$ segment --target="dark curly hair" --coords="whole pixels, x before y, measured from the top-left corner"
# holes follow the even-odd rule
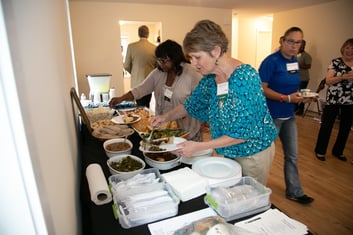
[[[188,63],[188,62],[183,52],[181,45],[180,45],[176,42],[172,40],[167,40],[162,43],[158,45],[155,51],[155,54],[156,58],[169,58],[175,67],[176,73],[178,75],[182,74],[183,68],[180,63]],[[162,70],[159,65],[158,66],[158,70]]]

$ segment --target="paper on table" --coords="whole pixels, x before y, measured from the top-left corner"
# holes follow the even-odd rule
[[[94,163],[96,164],[90,164],[86,169],[86,175],[89,187],[91,198],[91,199],[96,205],[100,205],[108,203],[112,200],[112,197],[110,192],[104,175],[102,169],[99,164]]]
[[[214,210],[210,208],[206,208],[201,210],[168,219],[150,224],[148,224],[148,227],[152,235],[173,235],[174,232],[180,228],[181,228],[197,220],[211,216],[215,216],[217,215],[215,211]]]
[[[243,221],[234,224],[236,230],[238,229],[247,232],[245,233],[239,233],[239,234],[274,235],[284,235],[282,234],[290,235],[294,235],[307,234],[307,226],[289,217],[277,209],[270,209],[265,212]]]

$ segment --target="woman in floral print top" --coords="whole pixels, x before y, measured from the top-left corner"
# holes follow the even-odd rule
[[[186,53],[190,56],[192,63],[204,76],[189,98],[181,105],[162,115],[152,118],[151,122],[152,126],[157,126],[166,121],[179,119],[188,114],[195,118],[210,124],[211,140],[203,142],[188,141],[179,144],[177,152],[185,157],[191,157],[195,152],[211,148],[215,149],[217,153],[235,160],[241,165],[243,176],[251,176],[261,183],[266,184],[274,153],[274,141],[277,135],[277,131],[267,107],[259,75],[254,68],[235,59],[230,57],[226,54],[228,41],[220,26],[209,20],[202,20],[195,25],[191,32],[186,35],[183,45]]]
[[[322,117],[322,121],[319,132],[315,149],[315,153],[317,158],[322,161],[326,160],[325,156],[331,133],[336,117],[340,112],[340,125],[338,135],[332,150],[332,155],[343,161],[347,161],[347,159],[344,155],[343,152],[349,135],[353,120],[353,37],[344,42],[340,50],[342,57],[333,59],[328,68],[326,76],[326,82],[329,86],[326,99],[327,103],[324,109]]]

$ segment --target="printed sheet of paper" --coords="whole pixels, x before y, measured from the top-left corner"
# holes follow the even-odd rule
[[[307,234],[307,226],[295,220],[290,218],[286,215],[277,209],[270,209],[265,212],[261,214],[255,216],[251,218],[234,224],[236,230],[239,229],[248,233],[241,233],[239,234],[268,235],[284,235],[282,234],[290,235],[294,235]]]

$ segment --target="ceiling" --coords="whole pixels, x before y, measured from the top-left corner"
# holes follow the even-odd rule
[[[284,11],[292,9],[305,7],[318,4],[335,1],[336,0],[101,0],[107,2],[111,2],[149,4],[176,5],[189,6],[208,7],[212,8],[233,9],[235,13],[244,13],[265,14],[269,14],[281,11]],[[99,0],[69,0],[72,1],[99,1]]]

